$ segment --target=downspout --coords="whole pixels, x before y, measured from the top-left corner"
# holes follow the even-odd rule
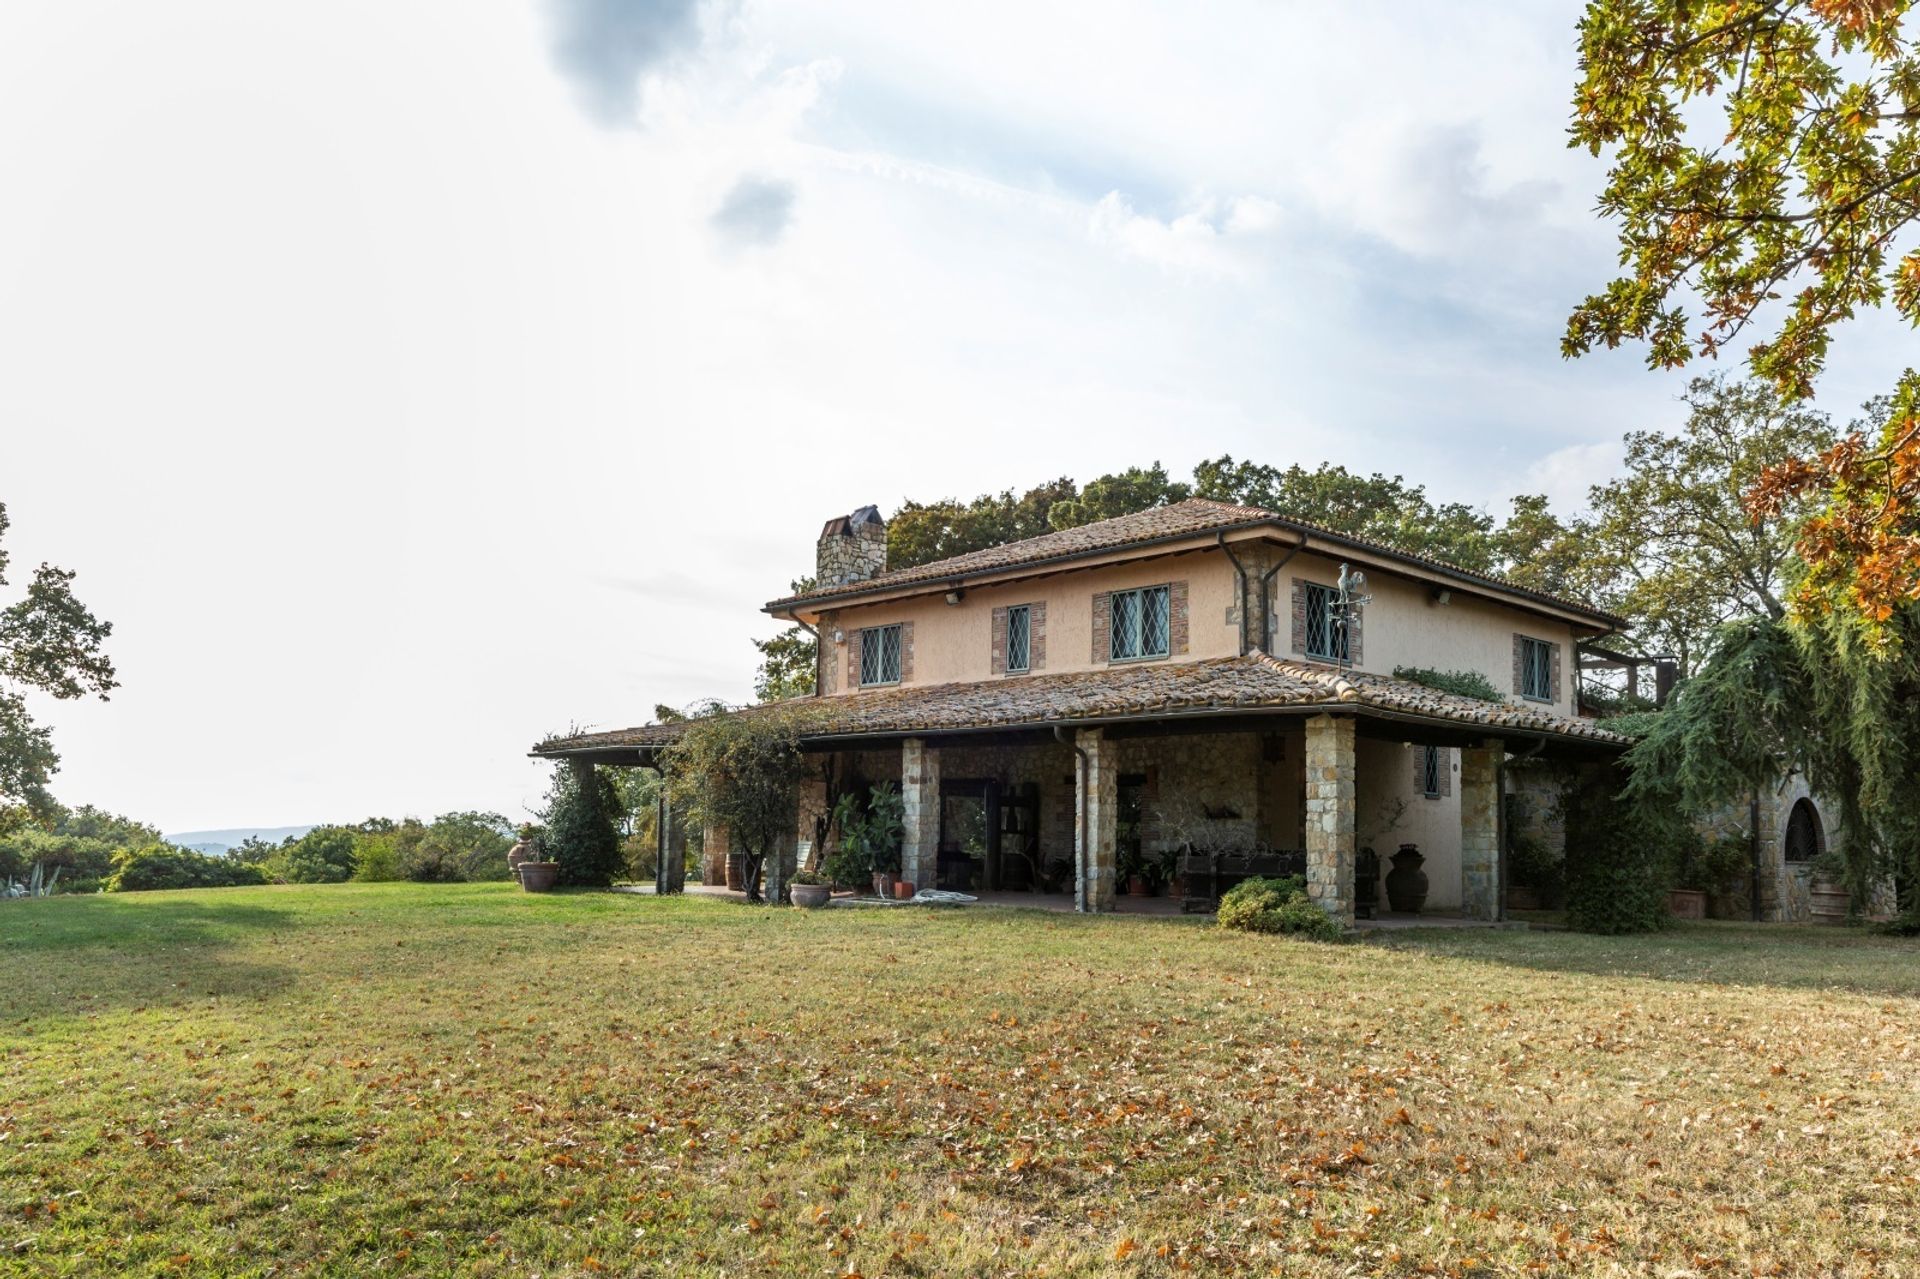
[[[1760,830],[1760,793],[1757,785],[1751,790],[1749,806],[1750,844],[1750,917],[1753,922],[1761,922],[1763,918],[1761,899],[1762,853]]]
[[[822,648],[822,639],[818,628],[803,621],[795,614],[789,614],[787,619],[814,639],[816,648],[816,659],[813,686],[813,695],[818,698],[822,692],[822,680],[821,675],[825,655]]]
[[[1089,914],[1085,892],[1085,874],[1086,846],[1090,833],[1087,822],[1087,783],[1090,767],[1090,760],[1084,748],[1066,736],[1064,725],[1054,724],[1052,728],[1056,740],[1071,747],[1078,757],[1078,769],[1076,777],[1076,795],[1078,810],[1075,844],[1075,906],[1078,911]]]
[[[1225,529],[1217,533],[1217,545],[1226,554],[1236,573],[1240,595],[1239,622],[1239,653],[1243,656],[1248,653],[1247,623],[1251,605],[1248,593],[1248,577],[1245,567],[1225,537]],[[1268,588],[1274,576],[1294,558],[1304,546],[1304,538],[1291,546],[1283,557],[1261,577],[1259,601],[1263,627],[1267,619]],[[1268,639],[1264,633],[1258,643],[1259,650],[1266,653]]]

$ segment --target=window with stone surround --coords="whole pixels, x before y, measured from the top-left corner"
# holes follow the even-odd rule
[[[1118,661],[1167,656],[1170,652],[1170,631],[1169,586],[1159,586],[1112,592],[1109,599],[1110,661]]]
[[[866,628],[860,632],[860,658],[859,677],[862,686],[895,684],[901,681],[901,625]]]
[[[1031,668],[1031,606],[1021,605],[1009,607],[1006,612],[1006,671],[1011,672],[1025,672]]]
[[[1524,699],[1545,702],[1554,701],[1554,660],[1555,646],[1542,641],[1523,636],[1519,640],[1519,686],[1517,690]]]
[[[1429,745],[1421,748],[1421,773],[1420,778],[1421,792],[1425,797],[1437,799],[1441,796],[1442,768],[1440,748]]]
[[[1304,583],[1305,619],[1305,651],[1308,656],[1323,660],[1343,662],[1349,660],[1348,629],[1338,614],[1335,589],[1321,584]]]

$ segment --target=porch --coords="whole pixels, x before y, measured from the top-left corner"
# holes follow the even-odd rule
[[[1435,928],[1445,929],[1528,928],[1526,922],[1473,920],[1457,914],[1423,913],[1417,915],[1382,912],[1372,919],[1356,920],[1356,926],[1361,932]],[[1077,913],[1073,894],[1019,891],[983,891],[975,895],[976,901],[959,908],[1022,909],[1064,914]],[[1120,896],[1112,914],[1153,918],[1209,918],[1184,911],[1178,898]],[[741,904],[747,903],[746,892],[719,884],[686,884],[683,893]],[[846,893],[834,895],[829,908],[846,909],[913,906],[912,901],[887,903]],[[654,896],[654,884],[620,886],[614,891]]]
[[[816,866],[833,836],[828,817],[841,794],[868,795],[876,784],[899,788],[904,819],[900,878],[917,886],[966,892],[990,904],[1057,910],[1165,915],[1210,909],[1233,873],[1196,885],[1177,882],[1183,871],[1207,858],[1245,873],[1304,873],[1312,899],[1343,925],[1452,918],[1490,923],[1501,919],[1501,776],[1506,744],[1448,727],[1412,733],[1404,726],[1352,715],[1320,714],[1254,722],[1234,717],[1200,725],[1154,722],[1063,731],[902,736],[889,743],[816,744],[801,794],[794,838],[766,860],[766,889],[776,900],[796,868]],[[1393,917],[1385,882],[1395,848],[1415,845],[1426,879],[1425,907]],[[707,833],[705,878],[721,879],[730,842],[723,831]],[[1358,865],[1372,865],[1378,878],[1357,882]]]

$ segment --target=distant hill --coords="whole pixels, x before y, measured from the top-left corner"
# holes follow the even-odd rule
[[[208,854],[224,854],[251,837],[277,844],[289,837],[299,838],[314,828],[313,824],[272,828],[246,828],[203,830],[164,834],[164,838],[167,842]]]

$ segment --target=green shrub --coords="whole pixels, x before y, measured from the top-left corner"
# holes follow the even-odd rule
[[[1692,829],[1675,810],[1652,803],[1627,803],[1614,794],[1610,782],[1585,786],[1567,797],[1567,923],[1575,930],[1599,934],[1621,934],[1654,931],[1667,923],[1667,868],[1675,864]]]
[[[585,786],[566,762],[556,765],[544,817],[543,855],[558,863],[560,883],[569,886],[606,888],[625,870],[617,819],[620,809],[616,786],[603,769],[589,770]]]
[[[1399,666],[1394,669],[1394,677],[1447,693],[1469,698],[1500,703],[1504,698],[1484,675],[1476,671],[1444,671],[1428,668]]]
[[[114,892],[264,884],[267,877],[256,867],[156,842],[141,848],[123,850],[114,858],[114,870],[104,883],[105,891]]]
[[[402,878],[401,862],[395,839],[389,833],[361,835],[355,843],[353,880],[364,882],[390,882]]]
[[[1279,878],[1249,878],[1223,894],[1217,914],[1219,927],[1240,931],[1301,936],[1312,940],[1335,941],[1342,938],[1341,928],[1306,895],[1304,879],[1298,876]]]
[[[1509,869],[1511,883],[1535,890],[1543,903],[1559,903],[1565,890],[1566,867],[1562,858],[1555,856],[1544,843],[1529,836],[1515,835],[1511,842]]]

